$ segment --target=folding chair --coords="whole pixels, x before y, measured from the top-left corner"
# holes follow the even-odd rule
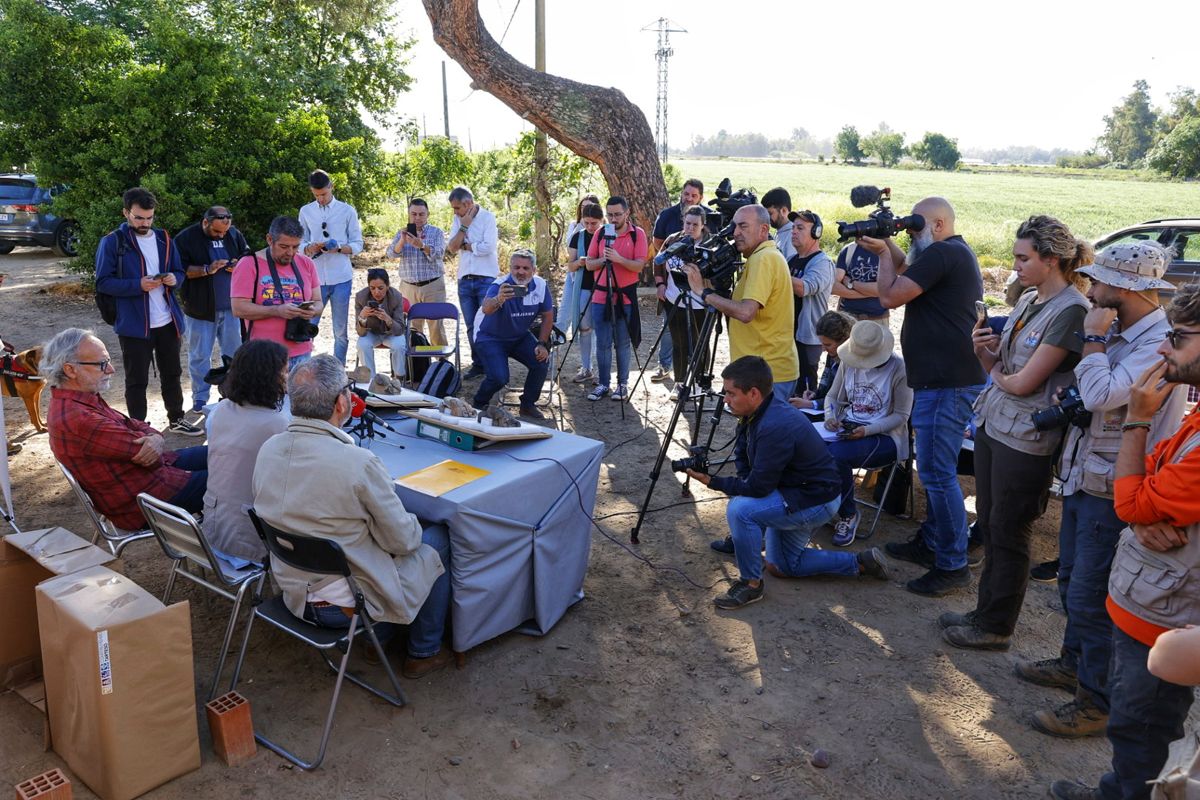
[[[396,707],[406,706],[407,700],[374,630],[374,626],[365,608],[365,598],[353,576],[343,550],[336,542],[282,531],[261,519],[253,510],[248,510],[257,531],[269,550],[263,569],[269,573],[272,558],[305,572],[323,575],[339,575],[345,578],[356,602],[347,629],[322,628],[296,617],[289,611],[280,595],[257,605],[250,621],[259,618],[283,632],[319,650],[326,664],[337,676],[317,755],[314,761],[308,762],[256,732],[255,738],[259,743],[305,770],[315,770],[324,759],[343,680],[347,679]],[[347,671],[354,640],[361,624],[388,675],[394,694],[388,694]],[[251,625],[247,624],[234,675],[239,677],[249,641]],[[336,666],[327,653],[336,647],[344,653]]]
[[[92,500],[73,475],[65,466],[59,463],[59,467],[91,520],[95,531],[91,540],[93,545],[102,538],[114,556],[119,556],[124,548],[136,541],[153,537],[153,533],[147,529],[129,531],[117,527],[106,517],[97,511]]]
[[[407,341],[407,375],[414,375],[414,360],[420,358],[443,358],[453,355],[456,369],[461,376],[460,342],[462,321],[456,306],[445,302],[425,302],[413,304],[408,312]],[[412,336],[414,320],[448,320],[454,319],[454,344],[436,348],[414,352]],[[466,323],[473,324],[473,320]]]
[[[908,459],[901,461],[896,461],[882,467],[866,469],[870,472],[888,470],[888,474],[883,489],[882,500],[878,503],[871,501],[856,498],[856,504],[875,510],[874,520],[866,533],[856,533],[856,539],[861,540],[870,539],[874,534],[883,511],[883,503],[887,498],[898,470],[907,469],[910,475],[909,492],[909,509],[915,508],[915,492],[911,476],[911,454]]]
[[[137,499],[151,530],[167,557],[173,561],[162,599],[164,605],[169,604],[176,577],[183,577],[233,602],[233,607],[225,631],[208,699],[214,698],[245,595],[253,586],[252,597],[260,598],[266,572],[260,567],[238,570],[216,557],[201,528],[190,512],[142,492]],[[216,580],[210,580],[189,570],[189,563],[197,565],[203,570],[211,570]],[[231,687],[237,683],[236,671],[231,682]]]

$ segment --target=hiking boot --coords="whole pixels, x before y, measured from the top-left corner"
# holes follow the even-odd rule
[[[181,418],[171,423],[168,427],[168,431],[177,434],[190,437],[201,437],[205,435],[204,429],[190,423],[185,418]]]
[[[965,566],[956,570],[945,570],[933,567],[924,575],[907,583],[906,588],[915,594],[932,597],[941,597],[956,589],[969,586],[971,579],[969,568]]]
[[[1093,703],[1087,700],[1077,698],[1051,710],[1043,710],[1035,713],[1031,721],[1032,727],[1036,730],[1049,735],[1062,738],[1081,738],[1105,735],[1108,716]]]
[[[1055,582],[1057,579],[1060,562],[1058,558],[1053,560],[1038,564],[1031,568],[1030,573],[1030,578],[1035,581],[1042,582]]]
[[[1073,781],[1060,780],[1053,783],[1050,788],[1051,797],[1057,800],[1101,800],[1101,794],[1098,788],[1089,787]]]
[[[989,650],[1008,650],[1011,643],[1011,637],[987,632],[973,624],[950,627],[943,630],[942,637],[946,642],[956,647],[966,649]]]
[[[618,385],[616,389],[612,393],[610,399],[615,402],[622,402],[628,400],[629,396],[629,391],[626,385]]]
[[[886,581],[890,578],[889,566],[880,548],[875,547],[855,554],[862,574]]]
[[[592,401],[599,401],[610,394],[610,388],[607,386],[596,385],[590,393],[586,397],[587,400]]]
[[[661,366],[650,376],[650,380],[655,383],[661,383],[671,377],[672,371],[669,369]]]
[[[937,620],[938,624],[941,629],[947,629],[953,627],[968,626],[973,625],[976,617],[976,612],[973,610],[966,612],[946,612],[940,615]]]
[[[710,542],[710,548],[717,552],[731,555],[735,553],[735,549],[731,535],[723,539]]]
[[[765,592],[765,584],[761,582],[758,587],[753,587],[745,580],[739,579],[732,584],[727,592],[714,598],[714,603],[718,609],[735,610],[762,599]]]
[[[519,409],[519,415],[533,420],[544,421],[545,417],[536,406],[522,404]]]
[[[849,546],[855,539],[857,526],[859,522],[860,516],[856,513],[853,517],[838,519],[834,527],[834,533],[832,537],[832,544],[841,547]]]
[[[578,384],[595,383],[595,373],[591,370],[586,370],[581,368],[571,380],[572,382]]]
[[[1020,679],[1033,684],[1053,688],[1060,688],[1073,693],[1077,690],[1077,677],[1075,671],[1065,666],[1061,657],[1035,661],[1021,660],[1014,665],[1014,674]]]
[[[929,569],[933,569],[935,558],[933,551],[928,548],[920,532],[918,532],[905,542],[890,542],[885,545],[885,552],[893,558],[914,563]]]
[[[434,656],[423,658],[418,658],[410,656],[406,659],[401,672],[405,678],[417,679],[443,668],[453,660],[453,655],[448,648],[442,648]]]

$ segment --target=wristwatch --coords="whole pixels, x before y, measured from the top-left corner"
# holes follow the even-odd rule
[[[712,294],[716,293],[716,290],[712,288],[704,288],[701,293],[701,298],[702,302],[707,303],[708,297]]]

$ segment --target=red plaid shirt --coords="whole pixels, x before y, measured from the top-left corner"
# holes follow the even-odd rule
[[[137,493],[146,492],[159,499],[169,500],[183,490],[191,473],[171,466],[178,456],[172,451],[165,452],[159,465],[150,469],[137,465],[132,460],[142,447],[134,440],[159,432],[144,422],[133,419],[109,407],[98,393],[77,391],[53,387],[47,422],[52,453],[76,478],[92,499],[98,511],[124,530],[138,530],[147,524],[136,502]]]

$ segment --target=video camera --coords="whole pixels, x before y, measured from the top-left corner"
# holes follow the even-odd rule
[[[688,290],[687,276],[682,269],[684,264],[691,263],[697,266],[702,277],[711,282],[718,291],[726,291],[731,287],[738,268],[742,265],[740,254],[732,243],[733,217],[738,209],[758,202],[754,191],[744,188],[732,191],[730,178],[724,178],[716,189],[716,197],[708,202],[714,210],[706,210],[706,229],[716,232],[697,242],[686,236],[675,242],[656,255],[655,263],[666,267],[677,287],[684,291]]]
[[[915,233],[925,229],[925,219],[918,214],[897,218],[887,204],[891,201],[890,188],[881,189],[874,186],[861,185],[852,188],[850,195],[851,202],[854,207],[859,208],[874,204],[878,208],[869,214],[867,220],[849,223],[840,221],[837,224],[839,242],[863,236],[875,238],[887,238],[905,231]]]

